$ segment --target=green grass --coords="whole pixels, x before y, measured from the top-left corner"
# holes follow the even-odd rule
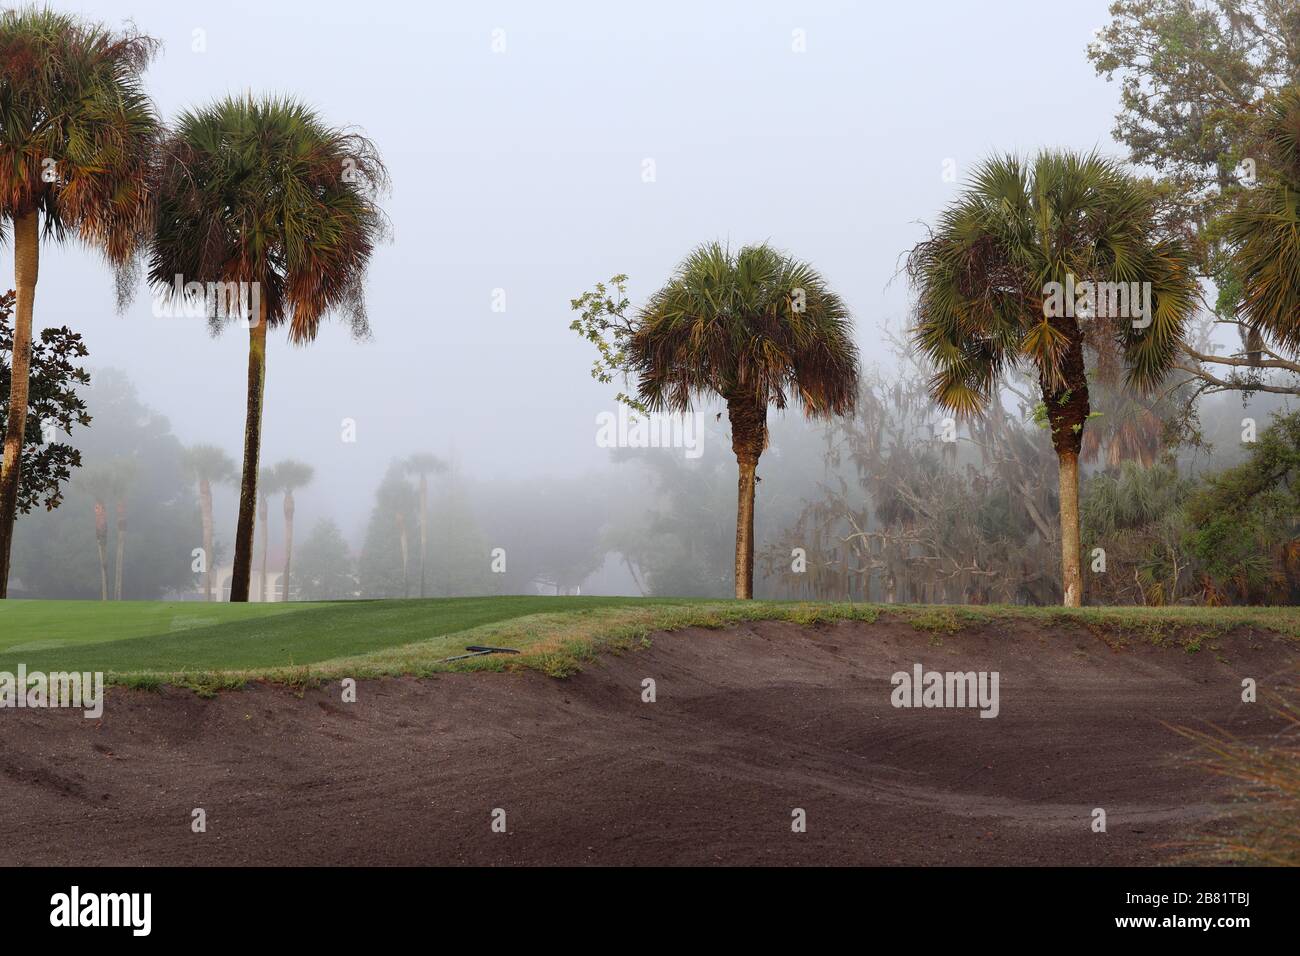
[[[233,686],[258,678],[297,683],[329,679],[531,666],[558,677],[573,673],[600,651],[617,652],[643,644],[651,632],[692,626],[717,628],[747,620],[786,620],[805,625],[844,619],[874,620],[881,612],[906,620],[938,640],[972,626],[998,622],[1075,623],[1124,641],[1135,638],[1158,644],[1170,641],[1188,649],[1240,625],[1300,636],[1300,608],[1087,608],[1070,612],[1060,608],[883,606],[800,602],[747,602],[677,599],[519,596],[422,600],[281,604],[229,604],[138,602],[0,601],[0,670],[15,671],[21,662],[30,670],[104,671],[109,681],[147,687],[170,683],[205,689]],[[474,643],[514,646],[526,652],[518,657],[492,656],[449,665],[440,662]]]
[[[279,604],[228,604],[140,602],[17,601],[0,602],[0,669],[10,670],[21,660],[29,669],[180,672],[199,670],[252,670],[300,666],[416,642],[428,642],[485,625],[541,612],[584,612],[600,608],[679,603],[627,598],[496,597],[482,598]],[[463,643],[444,641],[449,656],[463,648]]]

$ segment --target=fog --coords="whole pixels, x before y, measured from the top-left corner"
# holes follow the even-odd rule
[[[615,410],[614,388],[591,380],[592,347],[570,331],[569,300],[613,274],[626,272],[634,305],[659,286],[690,247],[713,238],[739,244],[765,240],[815,265],[852,308],[864,366],[895,367],[882,333],[906,325],[908,293],[900,258],[956,193],[971,165],[994,151],[1066,147],[1124,155],[1109,136],[1119,97],[1086,61],[1085,43],[1106,20],[1106,0],[1003,2],[996,16],[971,3],[672,2],[638,5],[597,3],[185,2],[106,0],[59,7],[116,26],[129,19],[165,44],[147,77],[164,119],[230,91],[291,92],[318,108],[331,123],[354,125],[375,141],[392,174],[393,190],[383,201],[394,235],[374,256],[367,292],[373,339],[357,342],[342,322],[326,326],[315,344],[295,348],[273,332],[269,357],[262,461],[296,458],[316,467],[315,481],[297,495],[300,539],[319,517],[332,517],[353,547],[361,547],[376,490],[392,460],[425,451],[453,461],[463,487],[476,491],[560,480],[581,503],[582,489],[614,480],[619,514],[645,511],[644,478],[619,480],[617,455],[596,442],[598,414]],[[67,324],[85,334],[92,369],[119,368],[136,386],[141,403],[166,416],[180,442],[218,444],[238,460],[242,445],[247,339],[235,328],[213,339],[202,319],[156,318],[144,285],[125,314],[114,314],[110,270],[79,246],[46,246],[36,302],[38,327]],[[781,493],[794,502],[817,493],[821,429],[796,444],[812,465]],[[724,430],[703,444],[705,464],[736,472]],[[234,497],[228,489],[217,496],[218,539],[233,541]],[[588,588],[628,589],[631,581],[612,561]],[[735,490],[716,515],[730,534]],[[787,415],[773,439],[804,427]],[[343,441],[343,420],[356,422],[356,442]],[[759,508],[760,535],[774,488]]]

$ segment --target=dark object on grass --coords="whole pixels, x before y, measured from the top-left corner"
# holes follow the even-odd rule
[[[497,653],[508,654],[520,654],[519,650],[510,648],[496,647],[481,645],[471,645],[466,647],[467,653],[451,657],[437,661],[440,663],[450,662],[469,658]]]

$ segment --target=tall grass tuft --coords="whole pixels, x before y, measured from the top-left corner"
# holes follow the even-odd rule
[[[1269,698],[1268,705],[1285,723],[1268,744],[1251,744],[1217,728],[1207,731],[1181,726],[1171,728],[1199,746],[1205,754],[1203,764],[1209,771],[1239,782],[1242,806],[1231,831],[1222,835],[1207,835],[1195,841],[1196,853],[1213,861],[1253,865],[1300,866],[1300,711],[1295,687]]]

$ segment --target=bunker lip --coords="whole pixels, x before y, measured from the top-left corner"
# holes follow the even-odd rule
[[[303,691],[263,684],[207,699],[183,690],[108,690],[103,719],[89,722],[78,712],[31,710],[0,712],[0,829],[39,835],[42,863],[80,865],[661,864],[1151,865],[1185,862],[1180,845],[1190,836],[1231,826],[1231,784],[1195,765],[1196,749],[1167,725],[1214,725],[1248,740],[1264,740],[1280,726],[1266,705],[1241,702],[1241,679],[1251,676],[1263,691],[1296,670],[1296,644],[1275,633],[1242,627],[1216,637],[1171,631],[1165,647],[1138,638],[1101,640],[1080,623],[1018,620],[973,624],[951,634],[886,619],[805,627],[781,621],[655,635],[649,649],[601,658],[562,682],[533,671],[360,681],[355,704],[343,703],[338,682]],[[1000,707],[997,719],[980,719],[978,709],[891,707],[891,675],[919,664],[926,670],[1000,673]],[[492,813],[505,809],[507,833],[492,832]],[[807,832],[791,832],[794,810],[805,811]],[[1096,808],[1106,810],[1107,832],[1092,832]],[[196,808],[205,810],[206,833],[190,829]],[[10,850],[0,850],[0,865],[25,863]],[[646,677],[654,679],[655,703],[643,702]]]

